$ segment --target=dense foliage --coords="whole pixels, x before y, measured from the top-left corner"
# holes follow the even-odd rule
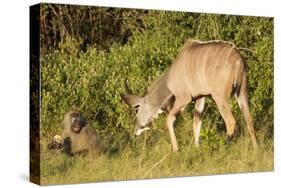
[[[133,91],[141,95],[147,86],[167,69],[175,58],[180,48],[187,39],[214,40],[214,39],[232,41],[239,47],[247,48],[249,50],[240,50],[248,66],[250,108],[254,119],[255,128],[266,135],[266,138],[271,138],[273,133],[273,18],[238,16],[161,11],[149,11],[101,8],[97,9],[84,7],[80,10],[72,7],[56,6],[52,8],[47,6],[43,10],[42,16],[53,16],[47,30],[47,25],[43,25],[43,30],[41,35],[45,45],[52,44],[41,57],[42,75],[41,80],[42,88],[41,133],[45,135],[52,135],[62,130],[60,123],[65,112],[72,108],[78,108],[89,118],[108,146],[119,148],[128,144],[134,147],[139,147],[132,136],[134,120],[134,112],[121,101],[120,93],[125,92],[124,81],[127,77]],[[204,128],[202,132],[202,138],[206,140],[213,140],[213,143],[221,144],[220,133],[224,134],[224,129],[223,121],[213,101],[209,98],[204,116]],[[162,115],[154,124],[154,130],[148,134],[150,142],[155,142],[163,135],[169,139],[163,125],[165,120]],[[176,131],[185,126],[193,127],[191,119],[193,111],[192,104],[177,121]],[[233,110],[239,126],[239,133],[243,133],[245,122],[236,102],[232,101]],[[62,10],[68,11],[62,19],[55,16],[59,12],[64,13]],[[185,142],[186,137],[178,135],[179,143]],[[64,32],[55,38],[50,33]],[[69,20],[71,25],[65,25]],[[52,32],[50,28],[57,30]],[[215,129],[216,134],[212,134]],[[97,35],[100,31],[101,35]]]
[[[52,49],[57,48],[59,43],[63,41],[70,36],[82,42],[80,43],[79,48],[84,51],[89,45],[99,49],[108,50],[112,42],[117,42],[121,44],[124,44],[132,34],[132,31],[137,28],[140,29],[143,27],[141,19],[146,11],[138,10],[133,10],[110,8],[103,7],[85,6],[64,5],[54,4],[41,4],[41,11],[40,19],[41,25],[41,49],[43,54],[50,52]]]

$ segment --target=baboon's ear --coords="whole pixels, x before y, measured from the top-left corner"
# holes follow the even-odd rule
[[[132,107],[135,107],[141,105],[142,97],[134,95],[129,95],[121,94],[121,97],[126,104]]]

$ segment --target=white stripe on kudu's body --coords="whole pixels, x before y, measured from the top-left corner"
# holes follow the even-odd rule
[[[221,50],[220,54],[217,59],[216,63],[214,67],[215,69],[217,66],[219,62],[220,64],[220,60],[221,58],[224,54],[225,47],[224,46],[222,50]]]
[[[236,63],[237,64],[235,73],[234,82],[234,87],[236,87],[237,77],[238,72],[240,64],[241,64],[239,60],[237,60]],[[240,105],[240,104],[239,103],[239,105]]]
[[[203,67],[201,67],[203,71],[205,66],[207,56],[208,56],[210,50],[213,46],[210,45],[207,50],[206,54],[205,54],[203,62],[201,66]],[[206,80],[205,75],[201,74],[203,75],[200,75],[199,79],[201,84],[203,83],[201,78],[204,76],[204,80],[205,78]],[[199,70],[198,66],[197,65],[197,70]]]
[[[232,91],[236,96],[246,121],[247,126],[252,140],[253,145],[256,149],[257,145],[253,123],[248,104],[247,83],[245,64],[243,59],[238,50],[232,42],[218,41],[209,41],[205,42],[190,40],[185,43],[175,60],[167,71],[149,87],[145,96],[141,97],[132,94],[128,87],[126,81],[126,88],[129,94],[127,95],[122,95],[123,100],[129,105],[137,108],[137,121],[135,131],[139,134],[145,130],[147,126],[156,116],[160,109],[166,110],[168,114],[166,125],[168,129],[173,150],[177,152],[178,146],[174,131],[173,124],[176,118],[176,115],[190,103],[193,98],[196,101],[195,106],[193,127],[194,129],[195,145],[198,147],[201,124],[201,120],[204,109],[205,100],[205,96],[211,96],[214,100],[224,120],[226,127],[228,136],[232,138],[235,128],[235,120],[232,114],[229,102]]]
[[[234,45],[229,51],[228,55],[226,59],[226,65],[228,62],[230,54],[234,47]]]
[[[200,61],[200,57],[201,55],[203,50],[200,50],[199,53],[198,57],[197,55],[197,60],[195,64],[196,66],[196,68],[197,72],[196,70],[197,76],[199,79],[200,80],[200,76],[201,78],[200,73],[198,66],[200,62],[199,59]],[[201,82],[202,81],[200,81],[200,82]]]

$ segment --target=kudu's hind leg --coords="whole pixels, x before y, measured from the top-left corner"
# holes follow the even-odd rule
[[[229,103],[229,99],[225,98],[226,97],[217,96],[213,96],[214,99],[218,107],[219,111],[223,118],[226,126],[227,132],[227,134],[228,138],[232,138],[235,129],[236,123],[236,122],[231,111],[230,105]]]
[[[171,141],[173,151],[176,152],[178,151],[178,146],[176,138],[174,131],[174,129],[173,125],[177,114],[182,111],[191,100],[191,96],[187,97],[176,97],[175,102],[173,106],[168,115],[167,120],[167,124],[166,124],[168,129]]]
[[[254,127],[253,126],[253,122],[251,114],[249,110],[248,100],[247,87],[247,80],[245,75],[243,78],[243,79],[240,91],[237,95],[237,100],[239,104],[239,106],[243,114],[246,121],[248,132],[249,130],[250,135],[254,148],[257,148],[257,144]]]
[[[201,120],[204,109],[205,101],[205,97],[203,97],[201,98],[196,100],[195,106],[194,117],[193,129],[194,133],[195,142],[195,146],[198,147],[199,145],[199,138],[201,126]]]

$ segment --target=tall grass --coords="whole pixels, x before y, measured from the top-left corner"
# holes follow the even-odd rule
[[[201,137],[201,145],[197,149],[193,143],[191,120],[185,125],[177,125],[176,132],[179,137],[185,138],[185,142],[180,142],[180,151],[174,154],[171,150],[169,138],[166,130],[164,131],[163,136],[151,144],[151,139],[156,132],[146,132],[141,136],[138,150],[128,145],[118,152],[114,153],[106,151],[100,156],[96,157],[95,159],[87,157],[67,157],[57,151],[51,152],[46,149],[48,139],[42,140],[41,165],[41,182],[43,185],[52,184],[58,184],[120,180],[131,180],[151,178],[157,178],[181,176],[191,176],[217,174],[253,172],[262,171],[272,171],[274,162],[273,141],[267,138],[261,133],[257,135],[259,139],[259,150],[254,150],[248,133],[242,134],[236,137],[233,142],[226,144],[224,141],[224,135],[215,132],[211,133],[216,138],[222,140],[222,142],[212,143],[204,135],[207,130],[203,130]],[[156,131],[162,131],[163,127],[158,127]]]

